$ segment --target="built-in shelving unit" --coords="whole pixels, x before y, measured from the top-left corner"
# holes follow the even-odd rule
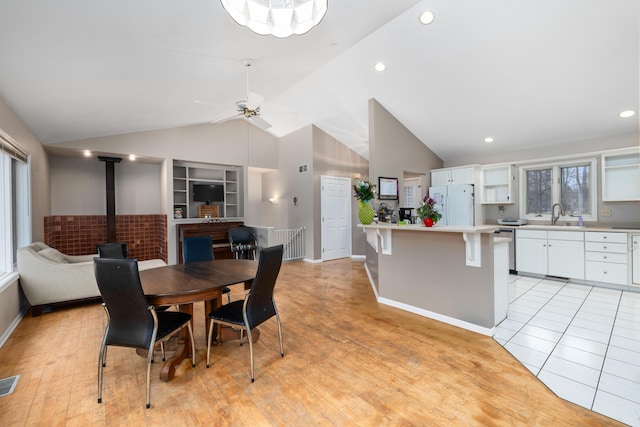
[[[601,158],[602,170],[602,201],[636,201],[640,200],[640,187],[638,184],[640,181],[640,149],[624,149],[614,153],[603,154]]]
[[[225,218],[235,218],[243,216],[242,167],[238,166],[221,165],[189,162],[175,160],[173,164],[173,202],[175,219],[198,218],[203,216],[203,212],[215,212],[216,210],[205,210],[198,207],[205,204],[193,200],[193,184],[218,184],[224,186],[224,201],[211,203],[217,206],[218,217]]]
[[[512,184],[514,177],[512,170],[512,165],[497,165],[495,166],[487,166],[482,168],[482,176],[481,195],[483,204],[509,204],[514,203],[512,191]]]

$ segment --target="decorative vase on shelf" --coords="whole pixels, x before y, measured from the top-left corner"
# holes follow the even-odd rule
[[[432,218],[424,218],[423,222],[426,227],[432,227],[434,224],[434,222]]]
[[[375,215],[374,211],[370,204],[366,202],[359,201],[359,219],[363,225],[368,225],[372,223]]]

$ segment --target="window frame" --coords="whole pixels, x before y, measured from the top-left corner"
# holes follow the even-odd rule
[[[30,171],[31,166],[30,157],[12,138],[0,129],[0,281],[4,282],[4,279],[17,271],[17,249],[30,243],[31,239],[31,194]]]
[[[559,221],[574,222],[578,222],[578,216],[582,216],[584,221],[598,221],[598,178],[597,159],[594,157],[584,158],[552,162],[538,163],[534,163],[521,166],[519,172],[520,183],[519,190],[519,197],[521,202],[519,207],[520,217],[530,220],[544,220],[551,221],[551,213],[545,214],[531,214],[527,213],[527,172],[532,170],[551,169],[551,207],[556,203],[560,203],[561,191],[561,169],[569,167],[583,166],[588,165],[590,169],[590,176],[589,193],[591,214],[584,214],[575,216],[567,214],[560,216]]]

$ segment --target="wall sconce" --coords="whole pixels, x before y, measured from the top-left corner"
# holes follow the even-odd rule
[[[269,200],[273,205],[277,205],[278,203],[278,198],[274,197],[273,198],[269,198]]]
[[[354,173],[353,175],[353,179],[359,179],[361,178],[361,174],[359,173]]]

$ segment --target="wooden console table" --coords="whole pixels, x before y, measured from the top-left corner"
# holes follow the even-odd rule
[[[229,228],[242,226],[244,223],[240,221],[231,221],[227,222],[193,223],[177,224],[177,262],[182,264],[182,241],[184,237],[188,237],[208,235],[211,236],[213,245],[214,255],[215,259],[229,259],[233,258],[229,243],[228,234]]]

